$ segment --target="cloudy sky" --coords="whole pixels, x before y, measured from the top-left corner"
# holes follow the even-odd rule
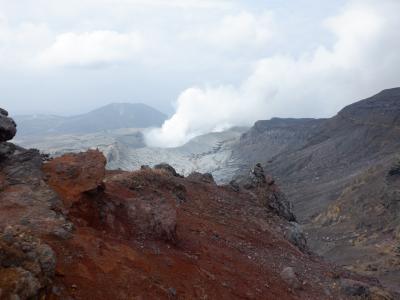
[[[73,114],[86,111],[111,102],[142,102],[153,106],[172,116],[161,128],[148,134],[148,144],[168,146],[178,145],[199,134],[227,128],[234,125],[248,125],[257,120],[276,116],[289,117],[324,117],[332,115],[345,105],[371,95],[384,88],[400,86],[400,1],[396,0],[271,0],[257,1],[199,0],[0,0],[0,105],[14,114],[38,113]]]

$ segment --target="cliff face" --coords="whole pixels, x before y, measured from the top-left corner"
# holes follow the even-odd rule
[[[400,144],[400,88],[384,91],[368,99],[357,102],[345,108],[332,118],[328,119],[312,120],[273,119],[268,121],[258,121],[248,134],[243,135],[239,144],[234,151],[236,157],[248,157],[241,171],[246,172],[246,168],[258,161],[263,162],[263,166],[281,182],[283,189],[294,204],[294,209],[300,220],[306,221],[325,210],[330,203],[338,197],[349,182],[362,171],[390,156],[397,154]]]
[[[387,175],[398,160],[400,145],[400,87],[384,91],[372,97],[355,103],[345,108],[332,118],[320,120],[293,120],[281,119],[257,122],[248,135],[244,135],[235,153],[239,157],[254,150],[253,157],[262,162],[265,169],[276,178],[283,190],[293,203],[294,211],[300,222],[304,224],[309,237],[311,248],[327,259],[363,273],[377,276],[393,288],[399,288],[398,278],[400,269],[397,248],[399,244],[397,231],[400,225],[398,201],[399,192],[398,177]],[[243,172],[255,160],[251,159],[243,168]],[[279,145],[279,149],[272,149],[273,145]]]
[[[2,143],[0,147],[7,150],[0,163],[0,297],[6,299],[257,299],[345,299],[355,297],[366,297],[370,299],[392,299],[375,280],[355,275],[335,267],[310,254],[303,234],[295,222],[290,206],[272,178],[263,173],[262,166],[257,166],[240,180],[225,186],[217,186],[210,175],[196,173],[184,179],[167,166],[160,166],[156,169],[145,168],[138,172],[105,171],[105,157],[98,151],[67,155],[48,161],[37,152]]]
[[[15,136],[16,126],[3,110],[0,110],[0,217],[0,299],[30,299],[39,295],[51,285],[55,274],[57,255],[49,244],[47,240],[71,238],[73,224],[68,221],[66,215],[61,213],[62,201],[57,195],[44,181],[45,177],[41,169],[43,157],[36,150],[26,150],[5,141]]]

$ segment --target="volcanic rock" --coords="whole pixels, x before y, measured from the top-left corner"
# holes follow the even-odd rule
[[[182,177],[181,175],[177,173],[175,169],[173,167],[166,163],[162,163],[154,166],[154,169],[163,170],[172,175],[173,176],[178,177]]]
[[[45,162],[38,151],[19,148],[0,162],[0,228],[3,233],[0,237],[0,298],[23,299],[169,299],[173,298],[196,299],[351,299],[342,288],[340,281],[346,279],[362,282],[371,292],[381,287],[378,282],[367,277],[344,272],[310,253],[300,251],[293,241],[300,240],[300,231],[290,243],[290,206],[282,204],[286,200],[273,179],[266,177],[261,181],[263,171],[258,167],[252,172],[257,181],[253,188],[234,191],[231,187],[176,176],[170,168],[146,169],[135,172],[105,171],[105,157],[97,151],[67,155]]]
[[[26,232],[21,228],[8,226],[0,236],[0,295],[2,299],[13,299],[13,297],[20,297],[17,299],[30,299],[39,295],[40,290],[49,285],[51,282],[55,272],[56,259],[54,251],[47,245],[43,243],[38,239]]]
[[[6,142],[0,142],[0,161],[5,159],[11,155],[15,152],[17,148],[14,144]]]
[[[294,222],[290,222],[289,224],[290,224],[288,232],[288,240],[295,245],[302,251],[305,252],[309,250],[307,244],[307,240],[303,231],[301,227],[298,223]]]
[[[7,117],[8,116],[8,112],[4,109],[0,108],[0,115],[2,115]]]
[[[197,172],[192,172],[187,178],[188,180],[212,184],[215,184],[214,178],[213,178],[212,174],[208,173],[204,173],[204,174]]]
[[[257,163],[251,170],[247,176],[243,178],[241,178],[241,186],[242,184],[245,189],[251,189],[262,186],[266,184],[266,176],[265,178],[264,170],[260,163]]]
[[[280,274],[281,278],[292,288],[294,289],[298,289],[300,287],[300,283],[292,267],[285,267]]]
[[[229,183],[229,187],[233,189],[234,191],[239,192],[240,190],[240,184],[236,181],[238,180],[231,180]]]
[[[344,108],[334,117],[327,119],[274,119],[257,122],[247,133],[243,135],[233,151],[232,157],[240,158],[240,175],[246,174],[248,169],[256,162],[260,162],[276,180],[284,193],[293,204],[293,211],[307,234],[309,248],[329,260],[365,275],[377,276],[387,286],[399,292],[400,263],[395,250],[400,241],[396,234],[400,224],[400,206],[398,201],[400,193],[398,154],[400,147],[400,87],[383,91],[367,99],[356,102]]]
[[[83,193],[95,190],[101,187],[105,174],[105,170],[106,160],[103,154],[97,150],[89,150],[88,152],[73,154],[69,154],[52,160],[45,164],[43,168],[44,172],[47,174],[47,181],[62,197],[66,206],[71,206],[74,202],[78,201],[80,197]]]
[[[15,136],[16,132],[16,125],[13,119],[9,118],[8,116],[8,112],[3,109],[0,109],[0,142],[4,142],[10,140]]]
[[[389,176],[399,176],[400,174],[400,161],[399,161],[395,163],[390,169],[388,173]]]
[[[296,217],[294,215],[292,211],[292,206],[291,202],[288,201],[286,195],[281,192],[282,191],[277,190],[267,196],[267,205],[280,216],[286,219],[291,222],[296,221]]]
[[[285,239],[283,234],[291,226],[285,218],[280,217],[265,202],[269,194],[277,193],[278,187],[266,183],[252,190],[234,191],[228,186],[219,186],[206,182],[173,176],[169,173],[158,169],[146,169],[135,172],[116,171],[106,172],[101,189],[96,189],[81,194],[69,209],[68,216],[76,226],[72,239],[55,244],[55,252],[61,255],[56,271],[64,276],[55,279],[57,286],[78,286],[73,291],[73,295],[78,298],[121,299],[140,297],[148,299],[169,299],[173,297],[181,297],[190,299],[223,297],[233,299],[251,297],[258,299],[279,297],[285,299],[321,299],[325,297],[327,288],[333,299],[345,299],[338,283],[339,277],[329,276],[323,271],[332,267],[300,250]],[[296,270],[313,270],[294,274],[287,271],[283,272],[278,266],[290,263],[296,266]],[[84,166],[93,162],[89,159],[79,159],[81,171],[90,170]],[[57,169],[45,167],[48,178],[57,177]],[[57,289],[62,298],[71,296],[69,288]],[[65,157],[55,158],[56,164],[70,163]],[[315,285],[304,285],[297,289],[299,282],[320,282]],[[60,198],[69,197],[69,193],[61,191]],[[57,188],[59,180],[49,180],[49,184],[54,183]],[[79,285],[75,282],[76,278],[80,278]],[[78,248],[80,255],[74,255]],[[266,277],[270,282],[265,286]],[[76,190],[86,190],[77,186]],[[297,232],[299,242],[301,232]]]
[[[238,176],[235,180],[231,181],[230,186],[235,190],[240,190],[240,187],[242,187],[246,190],[255,191],[262,200],[265,205],[267,206],[278,215],[290,221],[297,221],[292,211],[292,204],[287,199],[285,195],[278,187],[275,183],[275,180],[269,175],[265,176],[263,167],[258,163],[251,170],[247,176]]]
[[[41,236],[50,234],[54,231],[68,229],[68,223],[63,215],[58,212],[62,210],[62,203],[57,195],[44,181],[44,175],[42,171],[42,159],[40,153],[35,150],[26,150],[16,146],[16,151],[5,160],[0,161],[0,230],[13,225],[23,226],[25,230],[31,232],[35,235]]]

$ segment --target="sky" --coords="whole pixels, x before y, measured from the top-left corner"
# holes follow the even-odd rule
[[[148,132],[147,143],[153,146],[177,146],[200,134],[227,129],[232,126],[252,125],[256,120],[274,117],[330,117],[346,105],[374,94],[385,88],[400,86],[400,1],[396,0],[270,0],[258,1],[196,0],[0,0],[0,105],[14,114],[40,113],[66,115],[81,113],[114,102],[143,102],[168,114],[170,118],[162,127]]]

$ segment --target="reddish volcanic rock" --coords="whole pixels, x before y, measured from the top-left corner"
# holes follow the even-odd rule
[[[229,185],[225,187],[194,180],[177,177],[163,170],[146,169],[135,172],[112,171],[107,173],[102,189],[97,189],[84,193],[74,202],[69,211],[69,216],[75,225],[76,230],[71,240],[49,242],[58,255],[54,293],[48,296],[53,299],[72,297],[78,299],[279,299],[347,299],[340,286],[340,278],[352,278],[351,274],[343,273],[318,258],[303,252],[283,237],[289,234],[290,224],[265,202],[270,194],[277,193],[278,189],[273,183],[260,182],[256,190],[250,189],[233,190]],[[281,275],[289,268],[295,274],[296,284]],[[56,177],[55,168],[44,167],[50,179]],[[49,184],[56,183],[54,188],[58,189],[59,180],[49,180]],[[62,192],[61,197],[70,197],[72,193]],[[58,163],[70,161],[61,156]],[[79,161],[92,164],[92,160],[83,159]],[[81,165],[82,170],[88,169]]]
[[[33,150],[27,150],[14,146],[14,151],[9,154],[6,159],[0,161],[0,299],[36,299],[39,295],[44,294],[51,285],[54,274],[56,260],[55,253],[45,240],[65,240],[71,236],[72,224],[67,221],[64,215],[57,213],[63,205],[54,191],[43,181],[43,174],[41,170],[42,162],[40,152]]]
[[[203,176],[187,179],[161,169],[146,169],[135,172],[112,171],[105,173],[105,157],[98,151],[66,155],[44,164],[38,151],[17,148],[6,160],[0,162],[0,233],[0,283],[0,299],[15,299],[167,299],[348,299],[361,283],[369,297],[380,291],[378,282],[344,272],[305,251],[301,234],[283,212],[291,212],[275,183],[265,178],[259,166],[252,173],[251,181],[245,187],[218,186]],[[350,286],[353,281],[357,286]]]
[[[100,187],[105,175],[105,170],[106,160],[103,154],[97,150],[90,150],[86,152],[75,154],[68,154],[50,161],[43,166],[43,170],[48,176],[47,181],[62,197],[66,206],[69,207],[73,202],[77,201],[82,193],[94,190]]]
[[[16,225],[21,226],[39,237],[60,233],[69,230],[70,226],[65,217],[57,212],[62,208],[62,203],[55,192],[44,182],[44,175],[41,170],[42,164],[42,160],[38,151],[33,150],[17,149],[8,159],[0,162],[0,231],[7,227]]]

